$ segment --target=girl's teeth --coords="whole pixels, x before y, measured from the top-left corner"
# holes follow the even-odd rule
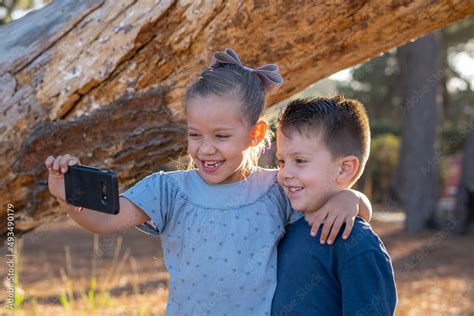
[[[220,165],[221,164],[223,163],[221,161],[215,162],[210,162],[204,161],[204,165],[209,168],[214,168]]]

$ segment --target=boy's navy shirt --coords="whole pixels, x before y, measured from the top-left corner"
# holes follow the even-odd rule
[[[343,227],[333,245],[320,244],[321,228],[315,238],[310,235],[311,228],[304,218],[290,224],[287,232],[280,242],[278,248],[277,287],[272,306],[272,315],[278,316],[285,315],[393,315],[396,307],[397,297],[392,262],[381,240],[373,231],[370,225],[361,218],[357,216],[352,232],[347,240],[342,240]]]

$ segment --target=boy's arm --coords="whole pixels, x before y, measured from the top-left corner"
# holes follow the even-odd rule
[[[123,197],[119,197],[119,204],[120,210],[118,214],[116,215],[107,214],[84,208],[80,211],[78,211],[78,207],[68,204],[65,200],[57,199],[61,206],[66,209],[70,217],[82,227],[91,232],[97,234],[104,234],[122,231],[146,222],[150,219],[149,216],[127,199]]]
[[[397,302],[397,295],[392,265],[391,261],[385,254],[380,251],[371,250],[361,253],[343,264],[342,268],[338,271],[342,294],[342,305],[343,315],[394,315]]]
[[[311,232],[311,236],[316,236],[320,226],[324,223],[320,237],[320,241],[323,245],[327,239],[328,244],[332,244],[336,238],[343,224],[345,224],[345,227],[342,238],[347,239],[351,233],[356,215],[360,216],[369,223],[372,213],[371,204],[367,197],[362,193],[358,191],[350,189],[344,189],[337,193],[330,199],[316,212],[311,216],[307,216],[307,220],[312,227]]]

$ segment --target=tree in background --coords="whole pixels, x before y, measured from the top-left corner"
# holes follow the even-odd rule
[[[399,108],[401,104],[401,93],[399,85],[399,68],[395,49],[379,57],[372,59],[361,65],[354,68],[351,73],[353,79],[348,82],[342,82],[338,84],[338,91],[342,94],[349,98],[358,99],[364,104],[371,119],[372,129],[376,129],[376,134],[390,132],[398,134],[398,126],[401,124]]]
[[[364,103],[371,118],[372,129],[375,135],[386,133],[400,134],[402,108],[402,92],[400,84],[400,71],[396,48],[380,56],[355,67],[351,71],[351,81],[338,83],[338,91],[347,97],[357,99]],[[472,122],[474,111],[474,105],[473,82],[458,71],[454,65],[454,61],[464,55],[468,55],[474,58],[474,15],[451,25],[441,30],[440,54],[441,77],[439,83],[440,96],[442,101],[440,116],[442,120],[442,127],[441,136],[449,138],[453,136],[453,129],[463,129]],[[461,150],[465,137],[462,142],[453,150]]]
[[[456,206],[454,215],[458,225],[457,224],[458,233],[468,233],[471,224],[474,220],[474,129],[471,128],[470,133],[465,145],[461,180],[458,187]]]
[[[365,104],[371,119],[372,135],[373,139],[378,145],[374,147],[366,171],[361,180],[369,183],[365,188],[372,188],[372,197],[375,201],[393,204],[397,196],[401,196],[398,172],[394,169],[389,171],[376,169],[381,168],[388,169],[397,153],[387,154],[387,148],[394,148],[393,137],[400,137],[404,111],[402,78],[396,49],[371,60],[352,69],[352,80],[339,83],[338,90],[348,97],[359,99]],[[444,157],[463,150],[463,146],[468,132],[473,126],[474,103],[473,84],[472,79],[459,72],[455,66],[455,60],[467,54],[474,58],[474,16],[451,25],[440,31],[439,53],[440,57],[440,70],[438,74],[438,95],[439,136],[436,142],[437,153],[434,159],[428,163],[428,168],[434,170],[439,168],[440,161]],[[396,178],[390,187],[377,185]],[[426,198],[431,200],[436,204],[438,194]],[[413,65],[412,71],[417,71],[417,65]],[[384,144],[389,139],[390,143]]]
[[[423,230],[434,214],[437,206],[437,183],[439,171],[436,154],[435,145],[438,121],[437,106],[437,86],[440,78],[439,57],[439,39],[437,34],[430,34],[403,46],[398,49],[398,55],[403,95],[403,112],[402,135],[398,172],[399,182],[398,180],[400,198],[404,209],[407,214],[405,227],[408,232],[417,232]]]
[[[474,221],[474,100],[474,81],[460,75],[449,61],[454,59],[451,56],[459,54],[466,54],[474,58],[474,17],[460,21],[447,28],[442,32],[443,56],[444,65],[443,88],[443,113],[446,119],[445,127],[451,132],[447,138],[447,143],[449,147],[447,151],[463,150],[463,159],[460,183],[457,190],[456,203],[454,213],[454,217],[457,222],[457,229],[459,233],[468,233],[470,224]]]
[[[458,58],[462,58],[464,54],[474,59],[474,15],[472,17],[462,20],[446,28],[441,31],[441,61],[442,73],[440,89],[442,92],[442,105],[443,125],[445,130],[455,129],[456,127],[462,129],[471,124],[474,112],[474,82],[468,78],[465,78],[454,66],[454,61]],[[462,150],[462,142],[457,149]]]

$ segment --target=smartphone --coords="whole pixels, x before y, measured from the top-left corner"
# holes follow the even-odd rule
[[[65,184],[66,202],[69,204],[101,212],[115,215],[119,213],[119,205],[118,182],[116,173],[110,170],[100,169],[94,167],[81,165],[68,166],[68,171],[64,176]]]

